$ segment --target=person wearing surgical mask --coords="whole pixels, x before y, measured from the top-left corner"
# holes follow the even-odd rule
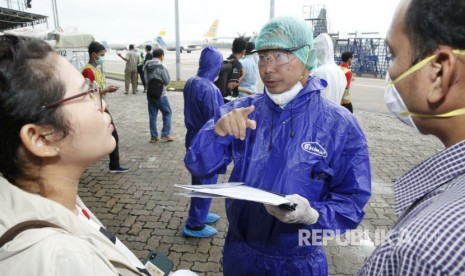
[[[390,112],[394,115],[405,124],[418,130],[412,117],[423,118],[446,118],[453,117],[465,114],[465,108],[461,108],[457,109],[447,112],[439,114],[424,114],[412,112],[409,112],[405,104],[395,86],[395,84],[401,81],[406,78],[410,75],[421,69],[436,58],[436,55],[432,55],[417,63],[399,76],[395,80],[391,80],[389,73],[387,71],[386,78],[386,84],[384,98],[385,103]],[[454,49],[452,52],[453,54],[465,56],[465,50]]]
[[[306,243],[299,243],[299,230],[314,231],[330,230],[341,233],[357,227],[364,217],[363,209],[371,194],[371,181],[368,151],[365,137],[355,118],[349,111],[322,98],[320,94],[324,87],[319,78],[309,76],[309,71],[316,67],[316,55],[313,45],[313,33],[304,20],[286,16],[274,18],[263,26],[255,41],[259,72],[265,87],[265,93],[238,99],[220,107],[214,118],[210,119],[196,135],[190,145],[185,158],[186,167],[194,175],[202,177],[225,172],[229,163],[234,162],[229,181],[285,195],[291,201],[297,204],[295,210],[288,210],[273,206],[249,201],[226,199],[226,211],[229,224],[223,252],[223,275],[328,275],[328,266],[323,248],[309,239]]]
[[[104,100],[107,93],[113,93],[117,91],[118,87],[114,85],[106,85],[105,81],[105,77],[104,73],[100,69],[104,62],[105,58],[106,49],[101,43],[94,41],[89,44],[88,49],[89,57],[89,61],[87,65],[83,68],[82,72],[83,76],[91,81],[95,81],[102,89],[101,93]],[[111,122],[114,127],[112,134],[116,141],[116,146],[114,150],[110,153],[109,157],[110,161],[109,166],[110,173],[124,173],[129,171],[129,168],[120,164],[119,151],[119,140],[117,131],[111,115],[107,107],[104,111],[109,114],[111,118]]]
[[[445,149],[417,165],[396,180],[394,189],[395,193],[396,212],[399,218],[382,243],[378,246],[359,271],[359,275],[463,275],[465,268],[465,212],[465,102],[465,16],[465,1],[417,0],[401,0],[395,13],[386,39],[392,58],[387,75],[385,101],[389,110],[404,123],[415,128],[422,134],[435,136],[444,144]]]

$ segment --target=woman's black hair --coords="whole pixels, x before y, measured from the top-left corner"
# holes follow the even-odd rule
[[[59,78],[56,65],[56,61],[59,56],[52,56],[54,50],[44,41],[33,38],[18,37],[11,35],[0,36],[0,169],[0,173],[11,183],[19,186],[17,182],[18,179],[37,180],[37,175],[27,170],[28,164],[35,164],[39,166],[41,161],[31,154],[19,154],[19,149],[21,145],[20,130],[25,124],[33,124],[50,127],[55,133],[59,133],[63,139],[70,133],[70,127],[60,108],[46,109],[42,106],[63,98],[65,93],[65,85]]]

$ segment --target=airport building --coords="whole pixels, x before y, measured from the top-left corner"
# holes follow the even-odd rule
[[[48,42],[58,53],[69,61],[80,71],[84,67],[88,60],[87,46],[94,40],[93,34],[82,33],[78,32],[76,28],[64,30],[59,25],[56,15],[54,21],[55,28],[49,28],[48,17],[46,16],[27,12],[27,9],[33,4],[31,0],[0,0],[0,32],[4,34],[12,34],[20,36],[27,36],[39,38]],[[46,24],[46,28],[34,28],[40,24]],[[55,0],[52,3],[56,9]]]
[[[47,16],[31,13],[27,12],[26,10],[31,7],[31,0],[22,0],[15,1],[9,0],[5,0],[0,3],[0,32],[3,32],[7,30],[19,29],[23,28],[30,27],[34,28],[34,26],[40,24],[44,24],[44,23],[48,25]]]

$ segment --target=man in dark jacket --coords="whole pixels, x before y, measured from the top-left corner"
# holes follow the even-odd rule
[[[225,60],[215,84],[220,90],[224,99],[225,103],[238,98],[239,94],[239,84],[244,77],[246,72],[239,61],[245,54],[247,45],[247,41],[243,37],[239,37],[234,39],[232,46],[232,54]]]
[[[143,93],[146,93],[147,89],[147,85],[144,72],[143,70],[143,66],[149,61],[152,60],[153,57],[152,52],[152,46],[150,45],[145,45],[145,52],[146,52],[142,66],[140,68],[141,73],[139,73],[144,87],[144,89]],[[138,67],[138,73],[139,71],[139,65]]]

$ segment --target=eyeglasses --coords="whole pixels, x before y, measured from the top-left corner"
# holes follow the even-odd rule
[[[307,46],[308,45],[301,45],[301,46],[289,48],[266,49],[261,50],[257,50],[254,52],[258,52],[259,56],[258,62],[258,66],[266,66],[270,61],[274,66],[278,66],[287,64],[293,60],[295,60],[290,58],[290,54],[295,51]],[[268,53],[267,55],[261,54],[261,52],[265,52]]]
[[[53,102],[42,107],[44,109],[48,109],[58,107],[62,105],[64,103],[71,100],[84,96],[89,95],[90,98],[94,100],[95,105],[98,107],[101,112],[103,112],[103,101],[101,95],[101,90],[98,84],[94,81],[90,81],[90,80],[86,78],[85,81],[88,88],[88,90],[84,92],[80,93],[76,95]]]

